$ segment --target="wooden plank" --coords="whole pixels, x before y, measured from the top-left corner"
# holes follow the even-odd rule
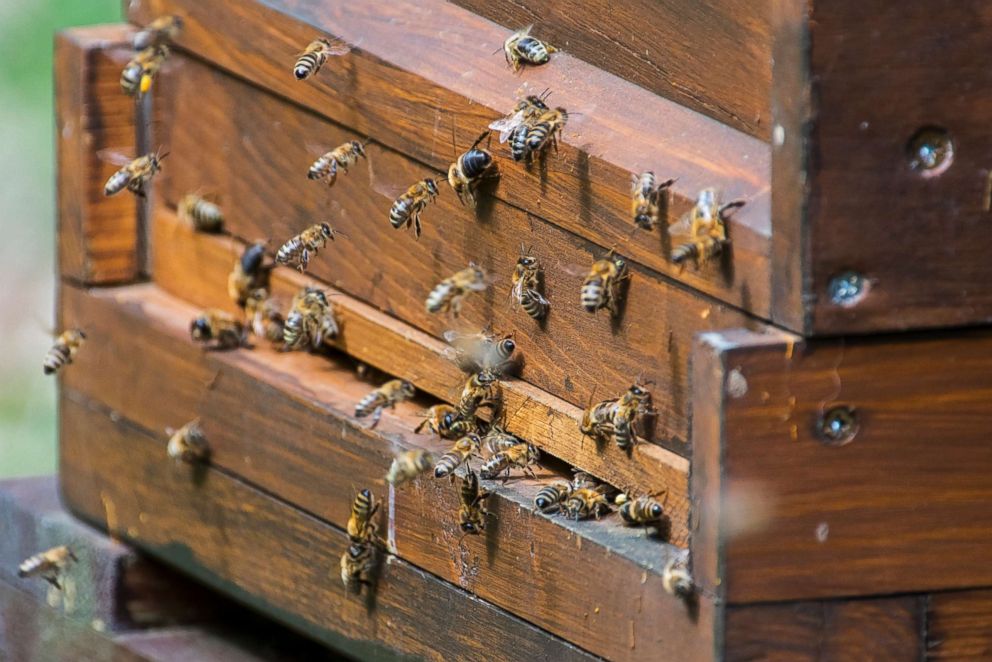
[[[595,243],[604,250],[613,247],[638,263],[763,317],[769,318],[770,146],[564,54],[549,65],[525,73],[528,91],[553,90],[553,103],[567,108],[574,115],[564,133],[559,154],[529,172],[510,161],[504,148],[495,149],[506,162],[494,196]],[[129,19],[142,24],[161,14],[180,13],[187,23],[178,41],[181,47],[258,85],[424,163],[436,172],[446,172],[451,159],[450,124],[453,116],[459,146],[469,145],[484,126],[508,111],[521,83],[491,51],[502,44],[506,30],[443,0],[409,0],[335,4],[282,2],[246,3],[229,0],[207,3],[190,0],[144,0],[129,3]],[[687,211],[701,187],[718,186],[727,198],[746,198],[748,203],[731,222],[732,255],[723,268],[681,269],[668,260],[669,237],[634,231],[629,215],[631,174],[648,168],[665,177],[678,177],[666,216],[673,221]],[[294,54],[321,32],[341,37],[358,45],[348,56],[333,59],[315,78],[301,85],[290,73]],[[283,149],[278,174],[252,153],[249,170],[261,170],[273,184],[301,174],[307,165],[302,143],[268,136]],[[316,195],[319,186],[294,186],[292,200],[301,195]],[[196,106],[210,116],[213,96],[207,104],[201,96]],[[323,132],[307,136],[312,141],[334,143]],[[605,112],[616,106],[616,99],[624,99],[624,114]],[[282,120],[262,115],[260,127]],[[273,220],[295,212],[282,206]],[[253,113],[251,106],[239,104],[237,113]],[[471,225],[471,215],[459,209],[458,216]],[[196,154],[210,158],[213,154],[197,148]]]
[[[992,518],[987,507],[992,491],[987,475],[992,468],[992,450],[986,442],[992,387],[992,333],[968,333],[790,344],[768,344],[768,338],[712,334],[711,352],[697,354],[694,360],[723,365],[720,450],[701,450],[693,459],[694,470],[722,475],[718,505],[700,509],[700,517],[718,517],[717,523],[700,523],[700,528],[720,527],[717,581],[729,603],[939,590],[990,585],[992,572],[985,561],[992,550]],[[837,406],[852,407],[857,417],[856,431],[849,443],[824,443],[817,431],[819,421]],[[715,443],[711,435],[693,440],[694,446]]]
[[[163,457],[161,438],[119,417],[115,424],[108,412],[67,390],[62,400],[62,487],[67,503],[78,515],[127,539],[221,591],[286,624],[351,655],[392,659],[407,655],[439,660],[479,657],[490,659],[593,659],[588,654],[400,560],[384,564],[372,599],[344,594],[336,563],[347,542],[345,533],[238,480],[225,471],[208,468],[194,490],[186,467],[173,466]],[[106,503],[114,504],[115,523],[107,525]]]
[[[936,594],[929,597],[927,603],[926,660],[988,659],[992,654],[992,590],[982,590]]]
[[[720,0],[704,3],[687,0],[660,3],[649,0],[629,0],[620,4],[604,1],[552,0],[529,6],[509,0],[453,0],[457,4],[504,26],[507,35],[527,24],[535,24],[534,34],[573,56],[766,141],[770,138],[769,90],[772,79],[772,36],[769,24],[769,1]]]
[[[56,123],[58,214],[58,246],[60,270],[63,276],[88,284],[131,282],[138,277],[136,203],[131,195],[123,195],[107,198],[102,194],[106,179],[120,167],[98,157],[99,150],[111,150],[133,155],[135,142],[134,101],[121,92],[119,82],[121,71],[132,55],[130,39],[135,29],[126,25],[106,25],[71,29],[57,34],[55,42]]]
[[[184,338],[186,321],[195,310],[146,286],[86,294],[69,287],[62,292],[67,314],[85,320],[102,342],[66,372],[66,387],[102,403],[148,429],[161,430],[199,416],[213,450],[213,464],[307,511],[344,527],[355,488],[367,485],[384,497],[383,477],[394,450],[414,446],[440,450],[448,444],[412,432],[427,401],[402,404],[394,414],[388,411],[374,433],[349,418],[355,402],[372,387],[356,380],[348,367],[302,354],[281,354],[260,348],[248,352],[204,353]],[[484,539],[459,542],[455,526],[456,488],[425,481],[396,491],[392,508],[396,518],[381,530],[392,530],[399,556],[440,577],[449,580],[594,653],[630,660],[661,648],[690,652],[711,636],[712,603],[704,600],[695,614],[662,590],[661,572],[668,559],[681,552],[622,525],[615,514],[599,522],[573,523],[530,513],[533,498],[540,486],[558,477],[545,468],[538,479],[490,485],[497,493],[488,504],[499,520]],[[673,511],[672,536],[684,543],[686,514]],[[661,617],[672,627],[658,628],[655,622]],[[158,442],[164,462],[164,432]],[[517,577],[532,577],[521,585]]]

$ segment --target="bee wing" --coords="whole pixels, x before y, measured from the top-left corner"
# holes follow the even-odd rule
[[[580,265],[571,264],[567,265],[560,265],[563,272],[575,277],[583,277],[583,278],[589,274],[590,269],[588,265]]]
[[[373,164],[373,159],[371,155],[367,153],[367,163],[370,187],[379,194],[390,200],[394,201],[408,190],[410,183],[403,184],[388,180],[376,173]]]
[[[353,46],[340,38],[336,38],[328,41],[332,42],[326,51],[328,55],[337,56],[341,56],[347,54],[352,50]]]
[[[506,143],[514,129],[524,122],[524,115],[523,111],[518,111],[513,114],[506,116],[489,124],[489,129],[500,132],[499,139],[499,143]]]
[[[334,148],[326,143],[306,142],[305,145],[307,152],[317,157],[321,156],[333,150]]]
[[[692,211],[687,212],[677,221],[668,226],[667,230],[670,235],[675,236],[686,236],[691,234],[692,220]]]
[[[107,148],[98,151],[97,156],[101,161],[122,167],[129,164],[136,157],[124,153],[116,149],[111,148]]]

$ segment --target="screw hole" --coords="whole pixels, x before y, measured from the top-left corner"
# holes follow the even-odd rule
[[[816,425],[816,434],[824,444],[832,446],[840,446],[851,442],[857,434],[859,429],[859,422],[856,410],[846,405],[839,405],[829,409],[818,418]]]
[[[912,136],[907,146],[907,158],[910,169],[926,178],[938,176],[947,170],[953,161],[954,151],[953,141],[948,131],[940,127],[928,126],[920,129]]]

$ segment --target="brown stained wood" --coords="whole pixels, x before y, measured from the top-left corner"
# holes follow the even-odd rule
[[[63,291],[67,317],[85,320],[103,347],[81,356],[66,375],[67,387],[126,415],[141,426],[161,431],[159,442],[164,468],[165,429],[199,416],[213,451],[214,465],[343,528],[355,490],[368,485],[383,499],[387,495],[383,478],[395,450],[416,446],[442,451],[449,443],[411,433],[426,402],[402,404],[395,414],[387,411],[374,434],[348,418],[355,403],[374,386],[357,380],[349,370],[331,361],[297,353],[279,354],[258,348],[249,352],[205,353],[181,336],[193,310],[145,285],[117,295],[108,291],[87,296],[70,287]],[[530,513],[533,498],[540,486],[560,477],[541,469],[538,481],[515,479],[497,488],[489,506],[498,517],[486,538],[457,542],[457,486],[427,480],[396,490],[394,533],[399,556],[426,570],[455,583],[590,651],[613,658],[634,659],[662,645],[690,652],[712,632],[712,603],[703,602],[696,616],[662,590],[660,573],[667,560],[680,552],[620,523],[616,514],[600,521],[574,524]],[[672,510],[672,537],[684,543],[685,513]],[[659,616],[672,627],[660,629],[654,624]],[[118,375],[112,384],[100,375]],[[615,632],[634,633],[618,638]]]
[[[927,660],[989,659],[992,655],[992,590],[977,590],[936,594],[929,597],[927,603],[927,619],[925,656]]]
[[[124,24],[69,29],[58,34],[55,41],[56,142],[58,153],[58,249],[61,274],[82,283],[97,284],[128,282],[138,278],[136,206],[134,197],[126,192],[107,199],[103,193],[105,181],[120,167],[97,154],[102,150],[109,150],[133,157],[135,140],[134,101],[122,93],[119,82],[121,71],[132,55],[130,41],[135,29]]]
[[[498,158],[506,160],[495,197],[596,243],[603,250],[613,247],[635,261],[766,319],[769,315],[770,146],[565,55],[546,66],[515,77],[492,50],[503,43],[505,29],[441,0],[334,4],[284,1],[262,4],[226,1],[203,3],[186,0],[148,0],[129,4],[129,18],[142,24],[163,13],[180,13],[188,26],[179,37],[180,46],[224,69],[352,129],[359,138],[369,137],[445,173],[452,158],[450,127],[455,118],[458,146],[464,150],[488,123],[508,112],[522,83],[532,93],[553,89],[552,102],[576,113],[566,129],[560,152],[529,172],[511,161],[504,146],[494,148]],[[629,216],[631,174],[651,168],[663,178],[678,177],[667,218],[672,222],[688,210],[700,187],[717,186],[727,198],[746,198],[748,205],[736,214],[729,230],[734,247],[724,267],[681,270],[667,260],[671,244],[666,234],[635,232]],[[337,35],[358,45],[349,55],[331,60],[314,79],[299,84],[290,74],[296,52],[318,34]],[[279,185],[303,174],[308,164],[303,140],[278,139],[283,155],[276,164],[265,164],[254,154],[245,162]],[[272,221],[292,215],[321,213],[297,192],[311,183],[304,181],[272,216]],[[254,120],[278,134],[282,111]],[[195,108],[212,117],[212,97],[199,96]],[[308,135],[309,141],[333,143],[326,134]],[[459,209],[459,223],[471,224],[472,215]],[[238,113],[254,113],[250,105],[238,105]],[[624,99],[623,113],[615,112],[616,99]],[[453,200],[448,190],[441,197]]]
[[[688,0],[661,3],[650,0],[627,0],[619,4],[602,0],[555,0],[525,4],[514,0],[453,0],[458,4],[506,27],[506,36],[526,25],[535,24],[532,34],[576,57],[766,141],[770,138],[769,90],[772,79],[772,35],[769,23],[769,1],[725,0],[704,3]]]
[[[345,533],[216,469],[207,469],[194,487],[188,468],[164,462],[160,438],[122,419],[115,423],[106,411],[67,390],[62,401],[62,442],[63,492],[70,509],[99,526],[107,526],[107,503],[114,507],[115,523],[107,527],[156,556],[242,602],[317,639],[360,658],[410,655],[431,659],[592,659],[588,654],[400,560],[384,564],[373,599],[344,593],[337,564],[346,544]],[[424,617],[442,612],[444,618]]]

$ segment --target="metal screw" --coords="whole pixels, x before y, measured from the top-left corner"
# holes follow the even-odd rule
[[[838,446],[846,444],[853,440],[859,429],[858,415],[854,409],[846,405],[840,405],[831,408],[821,415],[816,424],[816,431],[821,441],[826,444]]]
[[[950,165],[953,159],[954,149],[953,141],[949,133],[944,129],[937,127],[924,127],[915,133],[911,138],[907,146],[907,156],[910,169],[917,172],[926,177],[936,176],[944,172]]]
[[[852,271],[847,271],[833,277],[828,284],[828,291],[831,301],[837,305],[848,307],[855,305],[863,298],[867,290],[868,282],[862,275]]]

